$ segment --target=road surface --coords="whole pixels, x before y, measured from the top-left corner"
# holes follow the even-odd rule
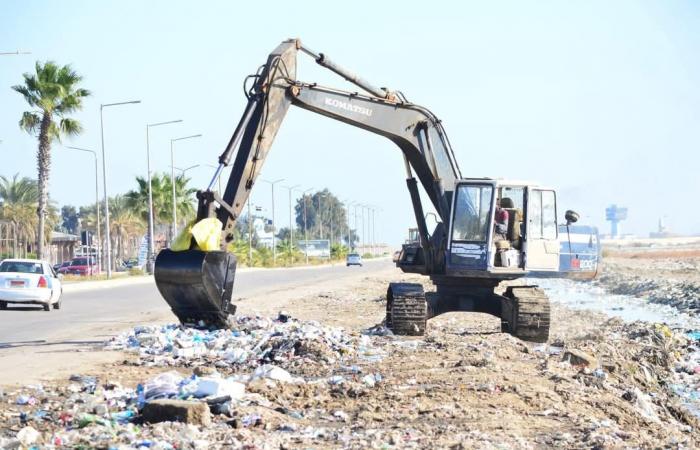
[[[61,310],[42,311],[41,307],[16,305],[9,305],[8,310],[0,310],[0,385],[16,383],[21,376],[37,380],[55,373],[48,369],[57,365],[66,370],[78,363],[73,358],[85,358],[82,352],[95,352],[100,343],[124,330],[137,325],[159,322],[175,322],[176,318],[158,292],[151,278],[147,280],[126,280],[117,286],[63,293]],[[307,289],[315,285],[331,286],[335,283],[354,283],[369,275],[397,271],[390,259],[366,260],[363,267],[339,265],[303,267],[287,269],[262,269],[237,272],[234,287],[234,302],[241,298],[240,313],[250,313],[256,304],[245,303],[247,297],[255,296],[255,300],[269,298],[271,303],[282,294]],[[101,355],[108,360],[109,356]]]

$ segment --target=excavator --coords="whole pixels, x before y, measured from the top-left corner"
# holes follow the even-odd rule
[[[502,282],[537,274],[556,276],[559,270],[560,248],[555,191],[532,183],[485,178],[463,178],[442,122],[427,108],[409,102],[403,93],[375,86],[336,63],[323,53],[316,53],[297,39],[289,39],[275,48],[255,74],[248,76],[244,83],[247,104],[230,140],[218,160],[219,165],[207,189],[197,192],[198,205],[196,221],[217,217],[222,227],[221,250],[201,251],[193,238],[188,250],[163,249],[156,258],[154,275],[158,289],[182,324],[195,327],[224,328],[230,326],[235,307],[231,302],[237,258],[225,249],[234,237],[234,228],[266,159],[275,137],[290,107],[295,106],[385,137],[395,144],[403,154],[407,187],[415,214],[418,240],[404,244],[397,266],[401,271],[429,276],[436,290],[427,293],[420,283],[395,282],[388,285],[385,325],[397,335],[424,335],[428,319],[452,311],[471,311],[487,313],[500,318],[502,331],[527,341],[544,342],[548,339],[550,323],[550,302],[541,289],[534,285],[502,286]],[[357,86],[362,91],[352,92],[325,87],[296,79],[297,58],[299,54],[309,56],[318,64]],[[419,182],[439,219],[433,230],[428,229]],[[223,194],[211,189],[233,159],[233,166]],[[567,226],[579,218],[573,211],[566,211]]]

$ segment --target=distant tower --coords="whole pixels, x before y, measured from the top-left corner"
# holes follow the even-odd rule
[[[611,222],[611,237],[614,238],[619,236],[619,231],[618,226],[620,221],[627,219],[627,208],[619,207],[614,204],[606,208],[606,220]]]

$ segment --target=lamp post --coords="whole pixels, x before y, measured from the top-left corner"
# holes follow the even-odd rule
[[[352,250],[351,237],[350,216],[350,208],[352,201],[351,203],[349,199],[345,202],[346,210],[347,240],[348,250]]]
[[[112,269],[111,246],[109,208],[107,185],[106,158],[105,154],[104,137],[103,114],[104,108],[108,107],[132,104],[138,104],[142,102],[139,100],[104,104],[100,104],[100,120],[101,142],[103,173],[103,188],[104,196],[105,218],[105,239],[106,237],[105,253],[107,272],[107,277],[111,279]]]
[[[160,126],[177,123],[181,123],[183,119],[179,119],[175,120],[149,124],[146,125],[147,161],[147,172],[148,194],[148,248],[147,269],[148,273],[153,273],[154,255],[154,223],[153,208],[152,185],[152,179],[150,157],[150,147],[149,132],[150,128]]]
[[[305,253],[305,263],[308,264],[308,246],[307,223],[307,212],[306,214],[307,208],[306,209],[307,200],[306,202],[307,192],[313,191],[313,187],[303,191],[299,191],[302,193],[303,205],[303,213],[304,231],[305,249],[304,247]]]
[[[357,235],[358,241],[358,245],[360,242],[360,234],[358,233],[357,214],[357,208],[359,205],[360,204],[356,202],[355,201],[353,205],[354,207],[354,217],[355,231]]]
[[[323,239],[323,216],[322,203],[322,199],[327,195],[322,191],[318,193],[318,211],[317,215],[319,218],[319,225],[320,239]]]
[[[285,180],[283,179],[279,179],[274,181],[262,180],[262,181],[267,183],[271,185],[272,214],[272,232],[273,266],[277,265],[276,264],[276,251],[275,218],[275,206],[274,189],[274,185]]]
[[[173,210],[172,214],[171,237],[171,243],[175,238],[175,234],[177,230],[176,191],[175,187],[174,164],[174,142],[188,139],[197,138],[202,136],[201,134],[197,134],[173,139],[170,140],[171,166],[171,175],[172,197],[172,206]]]
[[[201,166],[198,164],[196,165],[191,166],[184,168],[180,168],[176,166],[172,166],[175,170],[179,170],[181,172],[181,176],[184,176],[186,172],[190,170]]]
[[[98,273],[101,269],[100,252],[101,241],[100,224],[99,192],[98,191],[98,170],[97,155],[96,151],[88,149],[71,146],[66,146],[65,148],[73,150],[92,153],[94,158],[95,170],[95,176],[96,216],[97,247],[97,254],[96,256],[98,268]]]
[[[293,248],[294,238],[294,230],[292,217],[292,191],[301,186],[298,184],[293,186],[282,186],[288,190],[289,196],[289,220],[290,240],[290,244]]]

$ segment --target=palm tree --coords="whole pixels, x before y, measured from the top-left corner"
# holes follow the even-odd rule
[[[38,191],[37,258],[44,258],[45,226],[48,203],[48,185],[51,157],[50,153],[52,141],[60,141],[62,136],[78,135],[82,130],[81,123],[65,115],[81,109],[83,99],[91,94],[88,90],[76,87],[83,80],[68,64],[60,68],[56,63],[49,61],[43,64],[38,61],[35,66],[35,73],[24,73],[24,84],[13,86],[12,89],[20,93],[34,110],[24,112],[19,122],[20,128],[38,137],[37,165],[38,169]]]
[[[4,176],[0,175],[0,200],[2,203],[2,208],[0,208],[0,218],[1,218],[11,223],[16,234],[15,239],[26,242],[36,239],[37,223],[36,206],[38,199],[38,191],[36,181],[27,177],[19,178],[19,174],[15,174],[11,179]]]
[[[193,194],[198,190],[187,186],[190,180],[182,174],[175,177],[175,204],[178,222],[177,225],[185,224],[194,219],[196,213]],[[163,208],[159,213],[160,218],[164,218],[162,213],[167,212],[164,222],[172,221],[173,210],[172,189],[173,185],[169,176],[163,174],[162,182],[164,190],[168,194],[164,195],[167,199]]]
[[[145,229],[144,222],[129,208],[127,199],[123,196],[118,195],[110,199],[110,230],[112,235],[116,258],[123,259],[127,252],[126,248],[131,237],[134,237],[142,233]]]

